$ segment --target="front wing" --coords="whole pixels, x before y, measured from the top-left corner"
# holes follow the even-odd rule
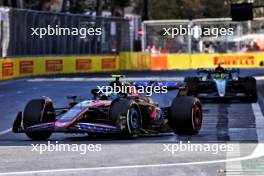
[[[41,124],[34,125],[24,128],[22,126],[22,114],[20,111],[17,116],[13,126],[13,132],[17,133],[21,133],[35,131],[49,131],[54,132],[73,133],[118,133],[122,131],[118,128],[117,127],[106,124],[90,123],[81,123],[83,122],[73,124],[66,127],[56,127],[55,122],[43,123],[39,123]]]
[[[247,99],[248,97],[244,90],[240,85],[238,82],[229,82],[226,88],[226,91],[225,96],[221,97],[219,96],[215,83],[208,81],[203,82],[203,81],[199,83],[199,90],[197,96],[198,98],[203,99],[211,99],[230,100],[240,100]]]

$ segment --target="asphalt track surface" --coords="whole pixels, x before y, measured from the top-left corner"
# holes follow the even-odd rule
[[[260,148],[260,152],[256,152],[258,147],[263,147],[264,141],[264,82],[262,78],[264,71],[263,69],[250,69],[241,71],[241,75],[248,75],[257,76],[258,80],[258,93],[259,99],[258,103],[251,104],[243,103],[203,103],[203,109],[204,117],[203,126],[200,132],[197,136],[178,136],[171,133],[159,135],[144,136],[131,140],[120,140],[113,138],[100,138],[98,139],[90,138],[86,135],[66,134],[54,134],[50,139],[52,143],[67,144],[78,144],[79,146],[83,144],[101,144],[102,150],[98,152],[87,151],[85,154],[80,154],[80,151],[57,151],[40,153],[33,150],[32,144],[47,144],[47,141],[31,141],[23,134],[15,134],[10,131],[12,124],[17,112],[23,110],[27,101],[34,98],[38,98],[42,96],[47,96],[52,98],[56,107],[62,107],[67,106],[68,101],[66,95],[76,95],[82,98],[89,98],[91,89],[98,85],[104,85],[107,83],[106,79],[111,73],[54,77],[32,78],[20,79],[0,82],[0,175],[105,175],[127,175],[131,176],[146,175],[209,175],[257,175],[259,176],[264,175],[264,148]],[[138,80],[150,79],[157,80],[180,80],[185,76],[195,75],[195,71],[172,71],[170,72],[129,72],[125,73],[129,79]],[[182,142],[186,144],[189,140],[191,144],[210,144],[210,146],[232,145],[232,151],[223,151],[217,150],[216,155],[212,147],[210,151],[192,151],[188,150],[180,151],[167,151],[165,146],[173,145]],[[175,92],[171,92],[167,94],[154,96],[154,100],[162,106],[168,105]]]

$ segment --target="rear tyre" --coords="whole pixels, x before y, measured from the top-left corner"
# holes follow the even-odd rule
[[[245,77],[244,80],[244,85],[245,91],[247,98],[248,101],[251,102],[257,102],[258,98],[257,96],[257,92],[256,79],[252,77]]]
[[[169,123],[171,127],[175,134],[182,135],[194,135],[198,133],[202,125],[202,119],[203,121],[202,114],[202,110],[200,102],[198,99],[191,96],[185,96],[181,97],[175,97],[170,108]]]
[[[197,96],[199,87],[199,79],[196,77],[186,77],[184,80],[185,83],[186,81],[187,90],[187,94],[190,95]]]
[[[34,99],[30,101],[29,101],[24,110],[23,115],[23,128],[26,129],[28,127],[42,123],[52,122],[55,121],[55,116],[54,109],[52,103],[47,101],[44,99]],[[30,132],[25,132],[28,137],[34,140],[45,140],[49,138],[51,136],[52,132],[48,131],[32,131]]]
[[[121,131],[120,138],[126,138],[135,137],[140,131],[142,124],[142,119],[140,109],[135,101],[131,99],[119,98],[113,101],[110,108],[109,113],[109,123],[114,126],[118,127]]]

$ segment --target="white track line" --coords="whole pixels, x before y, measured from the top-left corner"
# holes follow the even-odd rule
[[[34,174],[47,173],[74,172],[87,171],[104,170],[108,170],[129,169],[147,168],[162,167],[170,167],[181,166],[192,165],[213,164],[218,163],[235,162],[255,159],[264,156],[264,117],[261,111],[260,107],[258,103],[253,103],[252,106],[256,122],[256,129],[258,136],[258,140],[259,142],[252,154],[244,157],[240,157],[227,159],[219,160],[206,161],[198,162],[173,163],[156,164],[140,165],[135,165],[113,166],[97,167],[83,168],[76,168],[58,169],[42,170],[28,171],[12,172],[8,172],[0,173],[0,176],[5,175],[23,175]]]
[[[253,113],[255,117],[256,131],[259,144],[264,142],[264,117],[261,110],[259,103],[253,103],[251,104],[253,112]],[[231,162],[233,163],[227,162],[226,165],[226,176],[229,176],[235,174],[231,171],[239,171],[239,175],[242,176],[243,176],[243,170],[241,165],[241,161],[237,161],[239,162]],[[240,149],[239,144],[235,147],[237,147],[237,151],[233,152],[227,152],[226,155],[227,159],[229,158],[240,157]],[[264,151],[263,152],[264,154]]]
[[[264,143],[264,117],[261,110],[259,103],[253,103],[252,106],[253,112],[255,117],[256,129],[258,140],[259,143]]]
[[[243,157],[237,158],[228,159],[220,160],[216,160],[199,162],[195,162],[175,163],[170,163],[158,164],[138,165],[134,165],[114,166],[108,166],[84,168],[74,168],[60,169],[40,170],[30,171],[10,172],[0,173],[0,176],[9,175],[22,175],[35,174],[48,173],[71,172],[90,171],[110,170],[127,169],[149,168],[153,168],[158,167],[156,168],[165,167],[169,167],[182,166],[193,165],[212,164],[218,163],[235,162],[239,161],[255,159],[256,158],[263,157],[264,155],[264,144],[260,143],[255,149],[252,153],[251,155]]]
[[[0,136],[8,133],[12,131],[12,128],[10,128],[3,131],[0,131]]]
[[[174,163],[155,164],[143,165],[135,165],[113,166],[97,167],[83,168],[76,168],[58,169],[42,170],[28,171],[12,172],[8,172],[0,173],[0,176],[7,175],[23,175],[34,174],[49,173],[74,172],[87,171],[104,170],[108,170],[129,169],[145,168],[164,167],[170,167],[181,166],[192,165],[213,164],[218,163],[237,162],[247,160],[255,159],[264,156],[264,142],[263,144],[264,138],[264,118],[259,105],[258,103],[255,103],[251,105],[255,116],[256,124],[256,130],[258,135],[258,139],[259,143],[255,149],[252,153],[253,154],[244,157],[240,157],[221,160],[204,161],[200,162],[196,162]]]
[[[241,161],[236,161],[238,162],[227,162],[226,165],[226,169],[225,167],[226,172],[226,176],[230,176],[234,174],[233,171],[238,171],[240,176],[241,176],[245,175],[243,173],[242,164],[241,166]],[[240,144],[234,144],[235,148],[235,150],[233,151],[227,151],[226,153],[226,157],[227,159],[232,158],[236,158],[240,157]]]

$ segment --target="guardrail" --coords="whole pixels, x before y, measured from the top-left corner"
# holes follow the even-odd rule
[[[40,57],[14,58],[10,59],[0,59],[0,80],[31,76],[45,75],[64,74],[85,73],[98,72],[115,71],[119,70],[119,56],[108,56],[62,56]]]
[[[120,63],[123,62],[127,65],[125,69],[132,70],[138,70],[142,69],[153,70],[163,70],[186,69],[194,69],[202,67],[205,68],[214,68],[221,62],[224,67],[237,68],[263,68],[264,62],[264,52],[257,52],[255,53],[246,53],[224,54],[161,54],[151,55],[146,53],[130,54],[128,53],[120,55]],[[124,66],[119,68],[124,69]],[[145,61],[144,58],[148,58]]]
[[[106,72],[125,70],[133,70],[137,71],[144,70],[164,70],[187,69],[194,69],[202,67],[205,68],[214,68],[220,63],[222,63],[224,67],[237,68],[263,68],[264,64],[264,52],[254,53],[221,54],[164,54],[150,55],[149,53],[139,52],[123,52],[118,55],[100,56],[60,56],[38,57],[8,58],[0,59],[0,80],[32,76],[46,75],[65,74],[85,73]]]

